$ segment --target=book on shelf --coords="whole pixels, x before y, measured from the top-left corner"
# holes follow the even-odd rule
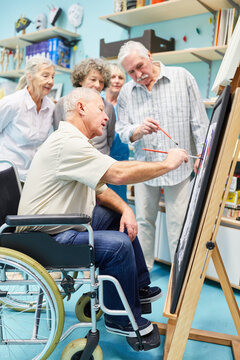
[[[52,41],[52,51],[50,54],[50,58],[53,62],[55,64],[66,68],[70,68],[70,64],[71,48],[65,45],[63,41],[61,39],[57,38],[52,38],[54,39],[48,39]]]
[[[218,11],[216,26],[215,35],[215,46],[220,46],[227,45],[232,35],[235,23],[235,8],[223,8]]]
[[[240,209],[238,209],[227,207],[225,206],[223,213],[223,216],[231,218],[236,218],[240,217]]]
[[[65,45],[63,41],[61,39],[57,38],[53,38],[48,40],[35,43],[26,47],[26,61],[30,59],[32,57],[36,55],[40,55],[44,57],[48,58],[52,60],[54,64],[67,68],[70,68],[70,64],[71,48]]]
[[[240,209],[240,190],[236,190],[238,191],[229,191],[227,199],[226,198],[225,206],[230,207],[236,209]]]
[[[220,19],[221,13],[221,9],[219,9],[217,16],[216,28],[215,33],[215,46],[217,46],[218,40],[219,31]]]
[[[233,33],[235,22],[236,24],[235,19],[235,8],[231,8],[229,12],[228,25],[227,40],[227,44],[228,44],[231,37]]]
[[[238,189],[239,183],[239,177],[235,177],[236,180],[232,180],[229,193],[228,194],[227,201],[226,199],[224,210],[222,215],[230,218],[239,218],[240,216],[240,190]],[[233,187],[233,189],[237,189],[238,190],[231,191],[231,187]]]
[[[240,176],[238,175],[233,175],[230,186],[229,190],[230,192],[234,192],[240,190]]]

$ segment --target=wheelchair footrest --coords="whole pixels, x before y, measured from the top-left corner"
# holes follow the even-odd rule
[[[140,342],[139,341],[137,337],[126,337],[128,344],[136,351],[142,351],[140,350],[146,351],[150,350],[159,346],[160,346],[161,341],[160,340],[160,336],[158,328],[156,324],[153,324],[153,331],[147,335],[141,336],[141,340],[142,344],[138,343]],[[141,344],[142,345],[142,349],[141,346]]]
[[[152,308],[151,303],[144,303],[146,304],[141,304],[141,310],[142,314],[148,314],[152,313]]]

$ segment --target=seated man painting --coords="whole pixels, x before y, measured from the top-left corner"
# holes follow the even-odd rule
[[[150,287],[150,279],[140,244],[137,237],[137,224],[133,211],[117,194],[107,187],[106,183],[115,184],[131,184],[159,176],[178,167],[183,163],[188,161],[187,153],[182,149],[171,149],[165,160],[161,162],[117,161],[107,155],[103,154],[91,145],[91,139],[95,136],[100,136],[108,120],[102,98],[95,90],[81,87],[73,90],[65,99],[66,121],[60,123],[59,129],[50,135],[34,157],[21,197],[18,214],[23,215],[46,214],[86,214],[92,218],[91,225],[94,232],[95,255],[96,265],[99,269],[99,273],[114,276],[120,283],[137,322],[141,336],[148,336],[152,348],[158,346],[160,341],[151,342],[151,335],[153,331],[153,324],[141,315],[141,302],[151,302],[159,298],[161,294],[161,289],[157,287]],[[46,228],[34,227],[31,231],[47,231],[58,243],[77,244],[87,243],[89,234],[80,226],[50,226]],[[127,316],[114,316],[105,314],[105,323],[107,330],[132,337],[136,336]],[[104,286],[104,302],[109,309],[123,309],[122,304],[115,288],[109,281]],[[29,231],[28,227],[21,227],[17,231]]]

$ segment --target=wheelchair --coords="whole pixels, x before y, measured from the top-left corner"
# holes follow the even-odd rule
[[[89,224],[90,218],[84,215],[30,215],[16,216],[21,193],[21,187],[15,166],[10,161],[0,160],[0,165],[5,164],[4,168],[0,170],[0,346],[1,360],[6,359],[11,360],[17,358],[26,360],[35,359],[47,359],[60,341],[64,340],[69,335],[77,328],[90,328],[85,338],[73,340],[64,349],[61,356],[61,360],[101,360],[103,355],[99,344],[99,332],[97,328],[97,319],[101,316],[102,312],[113,315],[127,315],[136,334],[136,338],[126,339],[135,351],[148,350],[148,345],[140,335],[136,321],[119,282],[115,278],[108,275],[99,275],[95,266],[94,255],[94,243],[93,230]],[[52,225],[73,225],[80,224],[87,229],[90,243],[81,245],[66,245],[57,243],[49,234],[42,232],[26,232],[18,233],[14,232],[17,226],[45,226]],[[63,333],[64,319],[64,308],[63,299],[70,296],[86,283],[90,290],[80,298],[76,305],[75,311],[79,322],[73,325]],[[104,303],[103,288],[104,281],[111,281],[115,286],[123,304],[124,310],[113,310],[106,307]],[[61,279],[53,279],[50,272],[61,272]],[[83,271],[88,271],[89,277],[83,276]]]

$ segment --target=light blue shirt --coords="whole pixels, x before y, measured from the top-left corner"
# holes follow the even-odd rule
[[[146,117],[150,117],[158,121],[160,127],[166,132],[178,143],[180,148],[184,148],[188,153],[194,155],[201,154],[209,124],[209,122],[206,112],[198,87],[194,78],[188,71],[180,67],[167,67],[160,62],[161,71],[151,91],[149,91],[146,87],[136,83],[132,80],[125,84],[122,88],[118,97],[117,107],[118,121],[116,124],[116,129],[122,141],[126,143],[130,143],[130,138],[138,126],[139,127]],[[161,131],[156,133],[145,135],[140,139],[130,144],[134,145],[135,159],[143,161],[161,161],[165,159],[167,155],[142,150],[142,148],[147,148],[166,151],[177,146]],[[194,161],[190,158],[187,164],[183,163],[179,168],[160,177],[147,181],[146,184],[153,186],[175,185],[185,180],[192,173]]]

